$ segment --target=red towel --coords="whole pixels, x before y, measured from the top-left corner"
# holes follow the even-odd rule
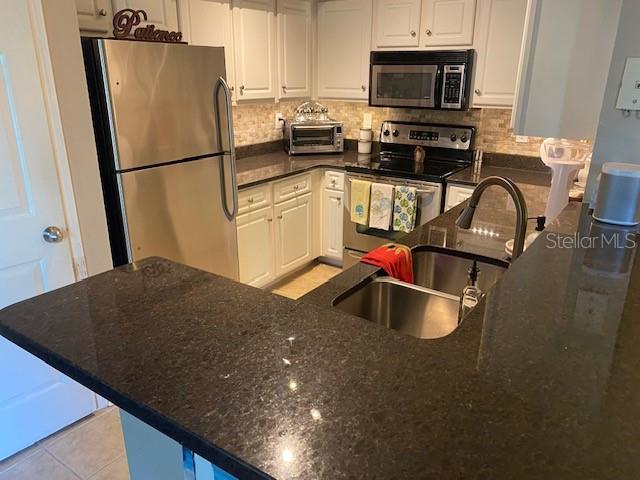
[[[412,254],[411,249],[406,246],[391,243],[375,249],[365,255],[361,261],[368,264],[382,268],[388,275],[401,281],[413,284],[413,277]]]

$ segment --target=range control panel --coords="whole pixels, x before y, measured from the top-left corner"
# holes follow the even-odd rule
[[[445,148],[459,150],[471,150],[475,132],[475,127],[402,122],[386,121],[382,123],[380,138],[380,142],[385,143],[390,143],[402,145],[417,145],[431,147]]]

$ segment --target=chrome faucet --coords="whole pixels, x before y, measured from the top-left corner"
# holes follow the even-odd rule
[[[503,177],[495,176],[487,178],[479,183],[474,190],[467,207],[462,212],[456,221],[456,225],[463,229],[469,229],[474,216],[476,208],[483,193],[489,187],[495,185],[504,188],[512,198],[516,207],[516,230],[512,258],[514,260],[522,254],[524,247],[528,216],[526,202],[522,193],[518,186],[511,180]]]

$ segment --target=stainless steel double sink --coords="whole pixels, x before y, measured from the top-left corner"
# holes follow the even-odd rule
[[[460,297],[468,282],[468,271],[475,260],[480,271],[478,286],[482,292],[486,292],[493,286],[508,267],[508,263],[503,261],[431,246],[424,246],[413,249],[414,285],[376,274],[337,297],[333,302],[333,306],[341,310],[398,331],[405,334],[424,339],[440,338],[448,335],[456,329],[460,322],[459,313]]]

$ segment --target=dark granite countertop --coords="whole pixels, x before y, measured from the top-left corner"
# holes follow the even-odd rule
[[[478,169],[470,167],[454,174],[447,178],[447,183],[469,186],[475,186],[481,181],[490,176],[503,176],[511,179],[519,184],[532,185],[550,187],[551,181],[551,172],[549,168],[545,166],[539,158],[505,154],[485,153],[484,160]]]
[[[322,154],[289,156],[285,151],[280,151],[254,155],[237,160],[237,175],[238,187],[242,189],[301,173],[317,168],[323,168],[344,169],[346,165],[355,164],[359,156],[356,150],[347,150],[342,154],[337,155],[329,154]],[[371,157],[367,155],[359,158]]]
[[[593,224],[586,208],[573,203],[511,267],[482,302],[450,336],[436,340],[418,340],[327,307],[333,296],[376,270],[359,264],[297,302],[203,272],[157,258],[148,259],[5,308],[0,313],[1,334],[132,414],[240,478],[348,479],[636,479],[640,470],[640,267],[635,248],[617,248],[596,242],[600,235],[629,233]],[[456,212],[449,212],[404,238],[406,244],[431,244],[488,254],[492,249],[461,234],[452,223]],[[576,233],[592,241],[567,249]]]

